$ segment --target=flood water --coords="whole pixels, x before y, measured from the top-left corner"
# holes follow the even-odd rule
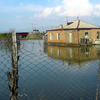
[[[19,58],[18,63],[18,96],[17,94],[18,100],[100,100],[100,87],[99,83],[100,75],[100,45],[95,45],[91,47],[69,47],[53,46],[49,46],[43,45],[43,41],[41,40],[21,40],[20,46],[19,44],[18,47],[18,54]],[[12,72],[12,62],[11,45],[2,43],[0,45],[0,100],[9,100],[11,95],[10,92],[9,85],[10,83],[7,76],[7,72],[13,73]]]

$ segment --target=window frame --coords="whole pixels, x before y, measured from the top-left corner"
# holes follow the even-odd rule
[[[51,48],[51,55],[54,55],[54,48]]]
[[[97,31],[97,39],[100,39],[100,31]]]
[[[50,40],[53,40],[53,33],[50,33]]]
[[[60,33],[57,33],[57,40],[60,40]]]
[[[85,38],[88,39],[89,39],[89,35],[88,32],[85,32]],[[87,37],[86,38],[86,36],[87,36]]]

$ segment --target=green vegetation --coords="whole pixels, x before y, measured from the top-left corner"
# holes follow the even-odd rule
[[[45,33],[44,34],[40,33],[41,34],[29,34],[28,36],[24,37],[19,37],[20,40],[39,40],[43,39],[43,37]],[[0,33],[0,40],[6,40],[10,41],[11,39],[11,33]]]
[[[28,36],[23,38],[22,37],[19,39],[28,40],[38,40],[43,39],[44,34],[29,34]]]
[[[10,42],[11,38],[11,33],[5,33],[7,34],[3,33],[0,33],[0,40],[9,40]]]

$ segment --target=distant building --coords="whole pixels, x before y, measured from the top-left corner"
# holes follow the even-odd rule
[[[47,33],[47,41],[48,43],[57,44],[72,44],[70,45],[76,44],[80,45],[81,44],[88,44],[86,45],[93,44],[100,44],[100,27],[90,24],[80,20],[73,20],[75,21],[71,21],[67,23],[51,29],[46,31]]]
[[[33,31],[34,34],[39,34],[40,33],[39,30],[35,29]]]
[[[30,33],[28,32],[17,32],[16,34],[18,35],[16,36],[25,37]]]

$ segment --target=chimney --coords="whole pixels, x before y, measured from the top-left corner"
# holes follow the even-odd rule
[[[61,30],[63,30],[63,25],[61,25]]]

